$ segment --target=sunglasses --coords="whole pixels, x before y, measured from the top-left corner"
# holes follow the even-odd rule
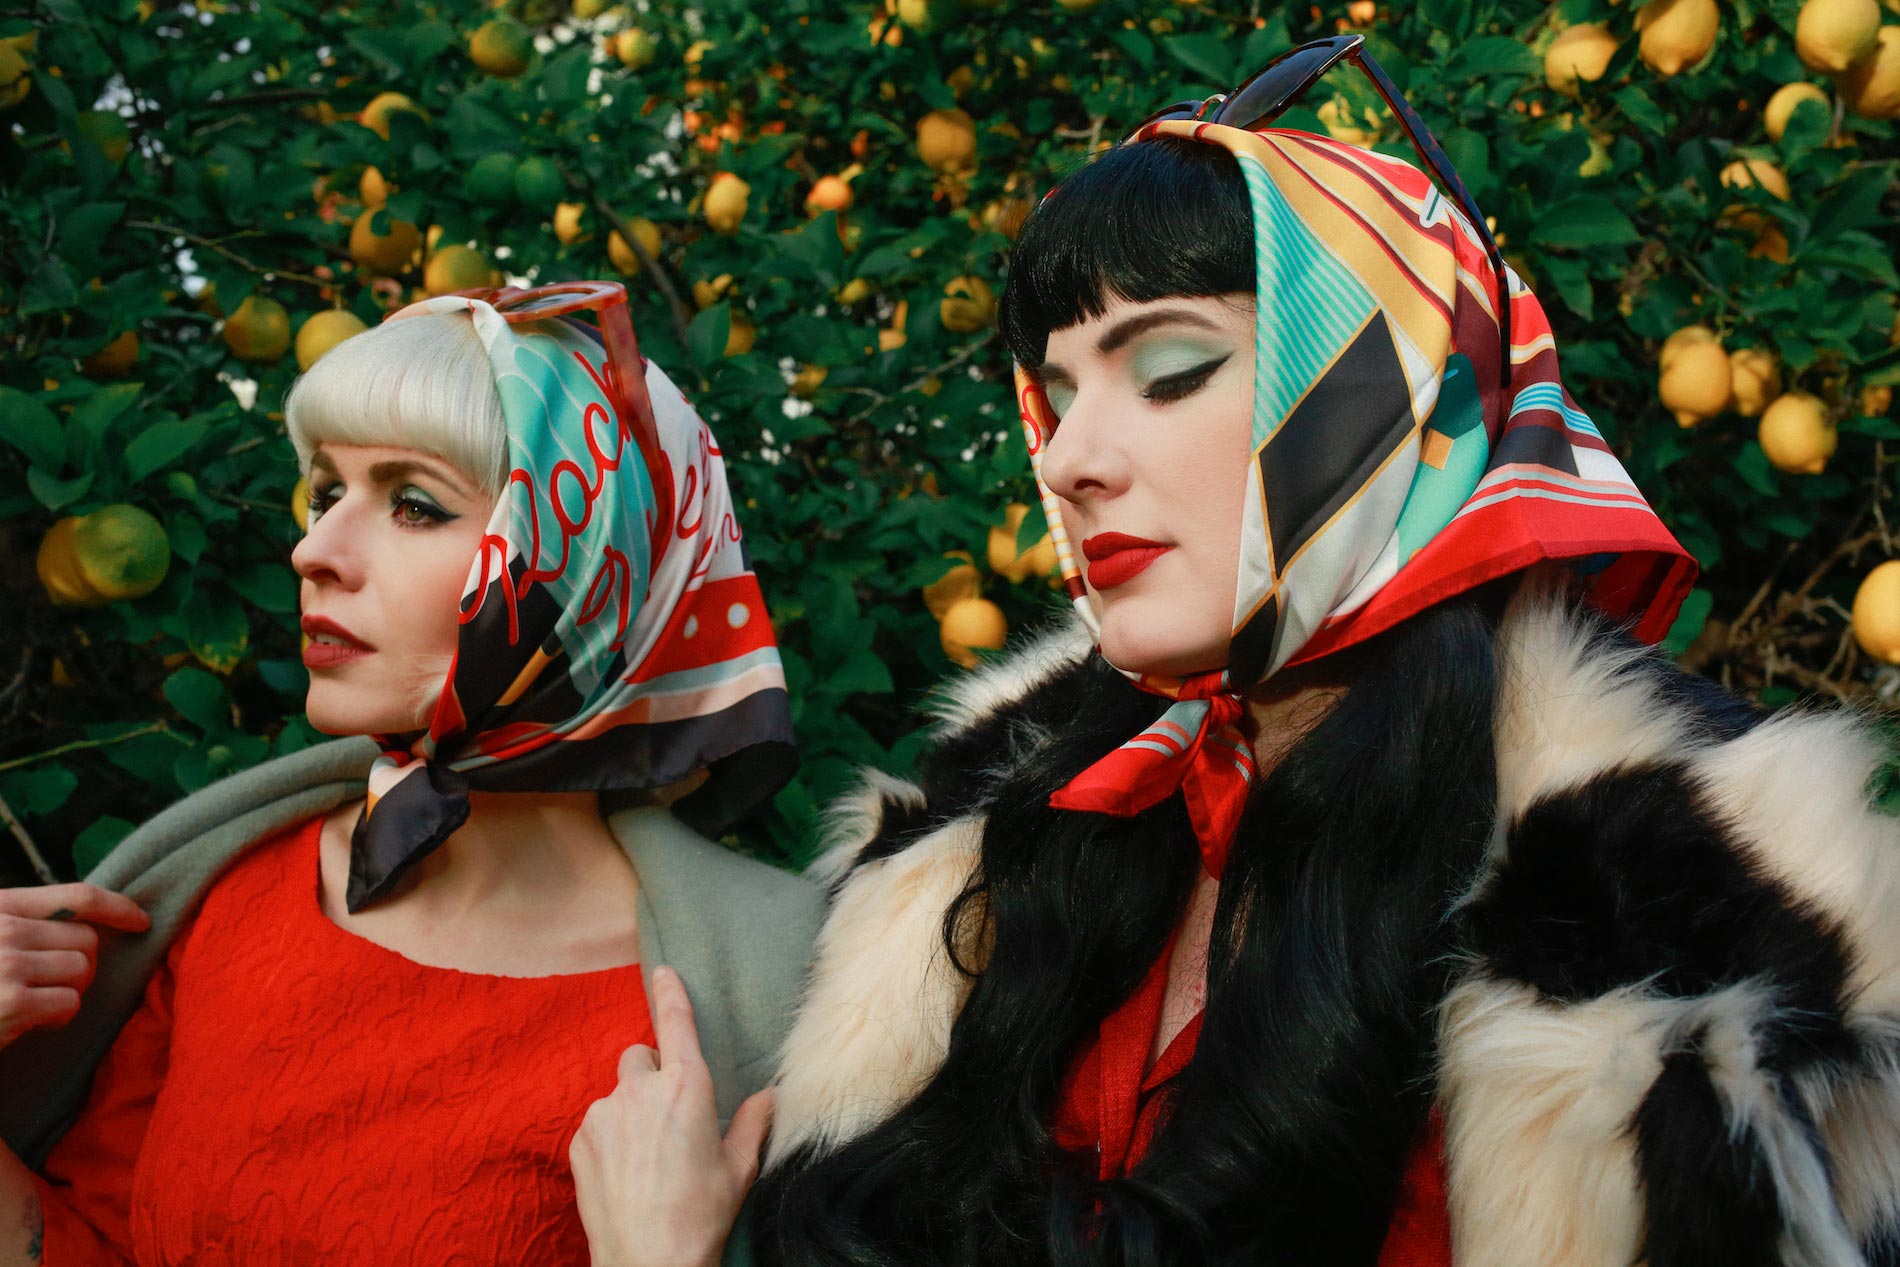
[[[1510,305],[1506,265],[1478,207],[1450,161],[1403,94],[1364,47],[1364,36],[1355,33],[1312,41],[1283,54],[1243,81],[1233,92],[1178,102],[1148,116],[1134,132],[1165,120],[1205,121],[1251,130],[1270,123],[1300,99],[1321,78],[1342,61],[1349,61],[1364,72],[1441,188],[1454,199],[1482,241],[1497,282],[1497,316],[1501,343],[1500,376],[1508,389],[1511,371]]]

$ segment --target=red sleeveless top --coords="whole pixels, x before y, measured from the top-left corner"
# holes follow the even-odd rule
[[[45,1215],[44,1261],[49,1264],[322,1264],[326,1267],[444,1267],[517,1262],[585,1267],[589,1259],[566,1153],[588,1104],[613,1091],[622,1050],[654,1039],[638,965],[553,977],[511,978],[424,966],[335,926],[318,907],[318,819],[255,846],[216,881],[97,1072],[88,1106],[45,1163],[39,1188]]]

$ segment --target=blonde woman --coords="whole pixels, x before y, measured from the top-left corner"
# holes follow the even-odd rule
[[[286,421],[311,491],[309,532],[296,548],[312,724],[342,739],[232,777],[175,805],[129,837],[84,884],[0,893],[0,1262],[585,1263],[602,1208],[634,1219],[635,1245],[615,1247],[614,1263],[716,1261],[750,1179],[771,1109],[763,1088],[817,915],[805,883],[706,839],[776,789],[791,770],[789,715],[771,624],[743,551],[716,442],[665,375],[639,357],[618,284],[588,284],[427,300],[335,349],[294,388]],[[648,1151],[704,1159],[701,1183],[641,1225],[643,1188],[608,1189],[582,1118],[595,1100],[663,1076],[684,1107]]]

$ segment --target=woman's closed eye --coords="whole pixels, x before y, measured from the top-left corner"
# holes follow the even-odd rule
[[[1152,401],[1169,402],[1187,397],[1200,389],[1230,357],[1222,356],[1181,373],[1169,375],[1153,381],[1141,392],[1144,398]]]

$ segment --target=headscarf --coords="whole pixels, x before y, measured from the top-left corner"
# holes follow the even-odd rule
[[[1252,448],[1229,664],[1187,677],[1129,674],[1140,687],[1176,701],[1154,725],[1081,773],[1051,799],[1060,808],[1133,815],[1182,790],[1210,872],[1218,876],[1254,774],[1241,693],[1278,670],[1361,643],[1429,606],[1545,560],[1566,560],[1583,579],[1586,597],[1651,642],[1665,635],[1695,576],[1695,564],[1660,521],[1560,379],[1551,326],[1538,300],[1508,267],[1511,343],[1508,387],[1502,385],[1496,278],[1480,239],[1459,209],[1410,163],[1302,131],[1169,120],[1143,127],[1128,143],[1172,135],[1226,148],[1241,168],[1250,197],[1257,257],[1257,325]],[[1033,375],[1018,365],[1015,380],[1028,447],[1065,581],[1083,619],[1095,624],[1056,498],[1041,477],[1041,450],[1055,423]]]
[[[513,325],[483,298],[446,296],[414,303],[388,319],[466,313],[487,352],[505,423],[508,475],[464,584],[458,645],[426,732],[377,738],[385,750],[371,767],[367,807],[353,834],[346,904],[353,913],[388,894],[406,870],[443,843],[468,818],[470,790],[541,792],[656,788],[708,769],[708,781],[674,808],[700,830],[715,832],[781,788],[795,766],[788,699],[772,625],[743,547],[718,443],[665,373],[608,330],[605,341],[580,322],[556,319]]]

